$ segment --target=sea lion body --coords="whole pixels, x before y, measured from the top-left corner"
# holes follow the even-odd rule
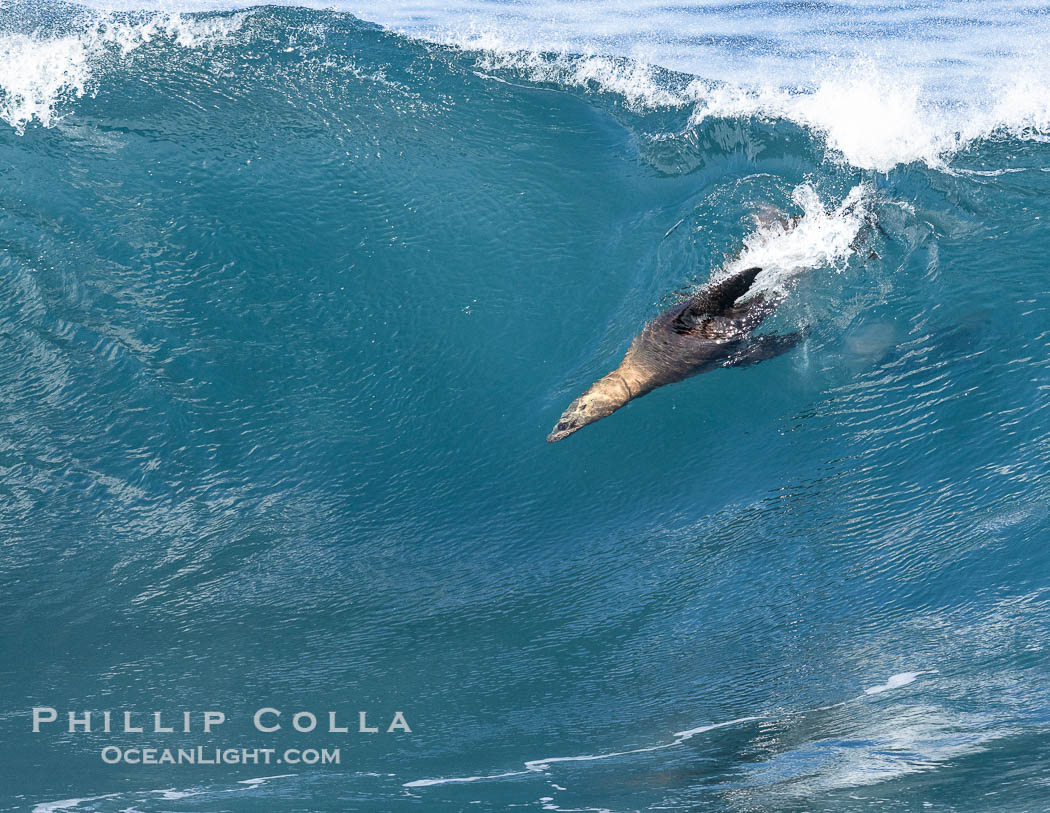
[[[800,340],[801,334],[752,336],[752,331],[776,308],[777,300],[760,293],[737,302],[749,291],[761,269],[749,268],[706,286],[688,300],[665,311],[648,323],[630,345],[620,365],[595,383],[568,407],[548,437],[548,443],[558,441],[655,389],[719,367],[751,364],[787,351]]]

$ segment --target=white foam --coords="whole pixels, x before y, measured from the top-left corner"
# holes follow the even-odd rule
[[[691,91],[674,90],[659,74],[656,67],[638,61],[595,54],[545,54],[529,50],[504,50],[498,37],[480,36],[476,38],[457,38],[454,43],[469,50],[483,50],[476,63],[482,71],[513,70],[532,82],[554,83],[567,87],[580,88],[619,95],[630,108],[641,110],[664,107],[679,107],[689,104],[694,95]]]
[[[152,793],[159,794],[164,800],[177,800],[200,795],[207,795],[221,793],[236,793],[246,789],[235,787],[223,789],[204,789],[180,791],[173,789],[163,789],[151,791]],[[237,784],[253,788],[261,786],[270,780],[297,776],[293,774],[283,774],[238,780]]]
[[[883,684],[864,689],[866,695],[876,694],[904,686],[908,685],[915,681],[920,675],[928,673],[927,671],[920,671],[918,672],[904,672],[893,675]]]
[[[35,119],[45,126],[52,126],[56,102],[63,97],[79,97],[84,95],[90,74],[88,50],[79,37],[65,37],[47,40],[38,40],[23,34],[0,35],[0,116],[20,132],[24,131],[26,124]]]
[[[630,109],[640,110],[693,107],[687,127],[698,127],[711,118],[752,118],[793,121],[821,137],[831,154],[857,167],[886,173],[898,165],[919,162],[943,169],[955,154],[975,141],[1002,132],[1017,136],[1050,132],[1050,92],[1045,84],[1010,73],[968,102],[947,99],[925,88],[922,78],[864,58],[826,74],[810,88],[786,87],[774,81],[709,81],[701,76],[689,82],[673,82],[667,73],[652,64],[628,58],[589,53],[575,53],[518,47],[503,37],[485,31],[439,36],[441,42],[468,50],[478,50],[477,67],[484,71],[512,71],[529,81],[619,95]]]
[[[420,787],[447,784],[494,780],[546,771],[551,765],[561,763],[588,762],[599,761],[624,756],[657,751],[677,746],[700,733],[766,718],[756,716],[751,716],[702,726],[673,734],[675,740],[645,747],[620,751],[562,757],[551,757],[527,761],[524,770],[495,774],[465,777],[416,780],[404,783],[403,787]]]
[[[948,43],[959,31],[927,19],[930,41],[910,39],[900,42],[879,34],[880,17],[869,20],[875,37],[862,49],[854,41],[829,39],[821,44],[834,55],[823,59],[791,55],[794,37],[806,36],[803,32],[771,31],[769,36],[785,39],[783,54],[766,59],[742,58],[738,53],[683,45],[680,28],[694,29],[702,40],[727,20],[686,8],[661,19],[659,30],[647,31],[649,22],[640,15],[619,18],[610,30],[592,16],[555,5],[550,17],[511,21],[490,15],[467,26],[450,21],[428,28],[378,12],[378,21],[393,23],[395,29],[467,50],[480,50],[479,68],[515,71],[530,81],[549,82],[619,95],[635,110],[693,106],[689,127],[697,127],[710,118],[743,117],[793,121],[822,138],[831,155],[860,168],[886,172],[899,165],[920,162],[943,169],[957,153],[974,142],[1003,133],[1018,137],[1050,135],[1050,86],[1044,80],[1050,65],[1037,32],[1019,16],[997,32],[997,49],[983,48],[979,37],[968,38],[953,49]],[[693,82],[668,74],[663,68],[695,75]],[[883,18],[889,24],[893,15],[886,9]]]
[[[404,783],[402,787],[422,787],[446,784],[456,784],[499,779],[525,775],[531,772],[528,770],[520,770],[496,774],[472,776],[414,780]]]
[[[162,799],[169,800],[179,800],[203,794],[207,792],[202,790],[194,791],[178,791],[174,789],[158,789],[151,792],[160,795]]]
[[[151,793],[159,795],[161,799],[174,801],[196,796],[217,793],[235,793],[258,787],[271,780],[293,777],[297,774],[281,774],[238,780],[237,784],[248,787],[237,787],[214,790],[199,789],[195,790],[179,791],[172,788],[147,791],[141,794]],[[74,809],[82,803],[104,799],[116,798],[123,795],[117,792],[98,796],[75,798],[38,804],[33,807],[32,813],[54,813],[58,811]],[[128,812],[135,808],[126,808]]]
[[[824,136],[827,146],[858,167],[887,171],[899,164],[919,160],[936,165],[960,145],[959,139],[941,119],[935,108],[924,105],[917,85],[897,80],[892,81],[868,66],[859,65],[850,70],[824,80],[811,92],[795,91],[767,85],[757,88],[729,85],[712,88],[699,100],[690,120],[691,126],[700,126],[706,119],[716,117],[754,117],[791,120]]]
[[[290,778],[296,776],[296,774],[284,774],[280,775],[276,775],[253,778],[238,781],[239,784],[254,786],[258,786],[264,784],[268,781],[275,779],[286,778]]]
[[[815,795],[887,783],[904,776],[932,770],[947,762],[981,752],[992,741],[1016,733],[999,725],[988,715],[962,714],[931,705],[923,704],[899,707],[887,714],[856,720],[849,739],[836,736],[806,741],[783,750],[773,749],[766,758],[745,768],[747,784],[753,789],[750,798],[757,809],[780,809],[793,806],[787,800],[811,799]]]
[[[855,252],[860,232],[872,215],[870,209],[872,191],[865,185],[856,185],[841,202],[834,206],[826,206],[810,184],[802,184],[793,191],[793,200],[804,212],[795,224],[784,223],[777,219],[768,219],[744,239],[744,249],[723,268],[722,274],[730,274],[756,266],[763,269],[754,286],[755,291],[780,289],[800,272],[821,267],[841,269]]]
[[[999,67],[1001,73],[988,77],[973,96],[956,89],[948,97],[926,88],[923,77],[863,59],[824,75],[811,90],[788,89],[769,83],[753,86],[726,84],[701,91],[689,124],[698,126],[711,117],[753,117],[791,120],[823,136],[829,149],[856,167],[886,172],[901,164],[920,162],[942,169],[958,152],[978,140],[1002,133],[1019,136],[1050,131],[1050,87],[1035,80],[1031,65],[1020,71]]]
[[[676,740],[673,744],[677,744],[685,741],[701,733],[720,728],[742,724],[742,723],[762,720],[767,718],[760,716],[749,716],[719,723],[711,724],[680,732],[675,734]]]
[[[90,92],[98,72],[107,55],[122,58],[158,37],[167,38],[180,47],[190,49],[211,46],[228,38],[240,29],[246,16],[242,14],[219,18],[194,19],[175,14],[157,14],[137,23],[121,22],[110,15],[93,15],[77,34],[53,37],[10,32],[0,33],[0,116],[21,134],[33,120],[48,128],[60,118],[57,111],[60,104]]]
[[[91,797],[74,798],[52,802],[36,804],[33,808],[31,813],[54,813],[54,811],[70,810],[75,808],[84,802],[86,802],[115,797],[120,794],[107,794]]]
[[[696,736],[713,730],[741,725],[747,723],[775,719],[767,715],[753,715],[716,723],[707,724],[675,733],[671,741],[641,748],[595,754],[564,757],[552,757],[527,761],[524,765],[524,770],[511,771],[495,774],[415,780],[403,783],[403,787],[412,788],[449,784],[489,781],[522,776],[546,771],[552,764],[565,763],[589,762],[636,754],[653,752],[677,746]],[[864,694],[850,700],[802,710],[794,714],[805,714],[839,707],[861,700],[867,695],[909,684],[921,675],[936,673],[937,669],[902,673],[891,676],[884,685],[867,689]]]
[[[703,29],[725,24],[725,20],[684,9],[661,22],[667,29],[647,35],[642,15],[622,18],[609,30],[590,15],[554,5],[558,17],[502,20],[496,14],[463,26],[462,19],[428,27],[378,11],[375,19],[405,33],[426,38],[469,51],[481,51],[476,64],[483,70],[514,71],[527,80],[620,95],[629,107],[639,110],[692,106],[689,126],[696,128],[712,117],[792,120],[822,138],[831,155],[860,168],[886,172],[899,165],[920,162],[943,169],[957,153],[974,142],[1003,133],[1018,137],[1050,134],[1050,87],[1043,79],[1050,68],[1039,36],[1018,18],[1009,37],[1001,32],[1000,50],[982,49],[976,38],[947,53],[946,37],[958,34],[949,26],[943,31],[929,20],[931,41],[894,43],[883,37],[872,43],[867,53],[846,41],[823,43],[840,54],[825,60],[790,56],[790,32],[778,34],[789,39],[783,55],[770,60],[742,59],[730,50],[714,63],[700,45],[690,54],[675,27]],[[672,76],[665,69],[686,71],[684,75]],[[876,32],[880,20],[870,21]]]
[[[1042,45],[1049,22],[1026,15],[1023,8],[1001,5],[964,37],[953,23],[951,4],[921,21],[922,29],[901,39],[898,11],[868,8],[859,11],[872,35],[870,42],[826,31],[805,57],[797,49],[813,34],[808,15],[774,11],[743,19],[701,6],[672,8],[615,2],[598,10],[559,0],[533,0],[510,7],[484,0],[457,0],[439,7],[421,0],[395,4],[364,0],[281,0],[275,4],[344,10],[405,34],[477,52],[480,71],[514,71],[528,80],[619,95],[631,109],[691,108],[691,128],[717,116],[792,120],[822,138],[830,154],[858,167],[883,172],[912,161],[943,169],[962,148],[1000,133],[1023,138],[1050,136],[1050,85],[1044,81],[1050,61]],[[109,47],[124,53],[155,36],[170,36],[179,46],[191,48],[227,35],[231,17],[187,18],[186,11],[244,9],[252,0],[81,0],[101,12],[79,35],[46,39],[10,34],[0,35],[0,115],[20,131],[30,122],[53,123],[57,103],[89,93],[101,56]],[[729,43],[745,24],[783,47],[760,59],[729,46],[711,45],[713,33],[724,32]],[[121,29],[113,20],[112,9],[134,10],[153,15],[147,22]]]

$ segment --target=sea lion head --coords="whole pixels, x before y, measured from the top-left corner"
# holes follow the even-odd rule
[[[547,442],[553,443],[562,440],[585,426],[609,415],[621,407],[634,397],[624,378],[617,372],[613,372],[596,382],[583,394],[572,402],[564,412],[547,438]]]

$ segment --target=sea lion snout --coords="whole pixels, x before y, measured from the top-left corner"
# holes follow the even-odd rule
[[[572,434],[588,424],[598,419],[599,415],[589,415],[585,400],[587,394],[573,401],[563,414],[547,437],[547,442],[552,443],[557,442]]]
[[[616,370],[593,384],[583,395],[573,401],[564,412],[547,438],[547,442],[553,443],[562,440],[585,426],[611,414],[629,401],[632,396],[630,389],[621,375]]]
[[[579,429],[584,424],[573,425],[568,421],[560,419],[553,429],[549,434],[546,439],[548,443],[558,442]]]

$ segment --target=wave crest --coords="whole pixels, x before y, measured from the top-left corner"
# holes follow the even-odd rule
[[[120,59],[155,39],[165,39],[184,49],[210,47],[231,37],[242,27],[248,13],[195,18],[178,14],[159,13],[138,21],[123,20],[108,14],[93,14],[77,33],[51,37],[15,32],[0,32],[0,116],[21,135],[33,120],[45,127],[51,127],[60,117],[57,111],[62,102],[82,97],[91,91],[100,68],[108,58]]]
[[[903,76],[894,76],[864,60],[820,82],[813,91],[796,91],[768,86],[756,90],[727,85],[709,89],[697,103],[689,123],[696,128],[709,118],[761,117],[789,120],[822,136],[830,150],[857,168],[888,172],[898,165],[920,162],[942,170],[955,155],[973,143],[1000,133],[1023,137],[1035,132],[1044,133],[1050,129],[1050,92],[1044,84],[1020,75],[993,82],[993,87],[972,101],[941,100],[924,89],[920,81]]]
[[[481,73],[514,75],[528,82],[549,84],[615,98],[633,112],[675,111],[676,120],[658,125],[654,138],[709,127],[712,121],[762,119],[792,121],[812,136],[831,160],[882,173],[913,162],[944,170],[959,153],[976,142],[1002,134],[1022,138],[1050,135],[1050,87],[1042,80],[1047,60],[1035,53],[1002,63],[968,83],[957,78],[946,86],[920,69],[868,58],[813,70],[803,87],[756,63],[727,81],[668,70],[642,58],[576,49],[567,44],[523,47],[519,39],[471,27],[463,32],[427,32],[430,39],[460,52]],[[249,16],[273,14],[273,9],[203,14],[89,12],[82,9],[74,14],[73,29],[58,35],[0,29],[0,116],[21,134],[34,121],[46,127],[54,124],[61,103],[92,93],[106,60],[119,65],[130,53],[157,39],[183,50],[211,47],[235,37]],[[327,59],[344,60],[351,57],[332,53]]]

